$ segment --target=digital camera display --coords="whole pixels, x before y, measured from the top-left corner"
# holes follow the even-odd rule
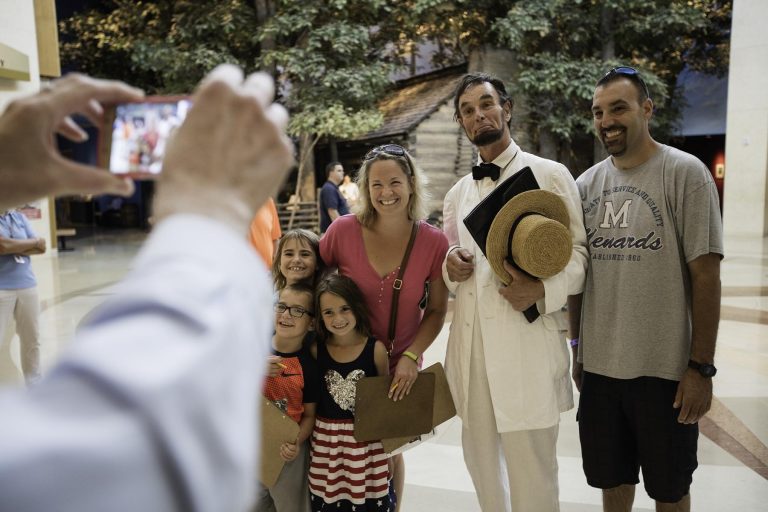
[[[168,140],[182,123],[191,105],[189,98],[149,98],[146,102],[115,105],[109,151],[108,167],[111,172],[137,178],[150,178],[160,173],[162,169],[162,161]]]

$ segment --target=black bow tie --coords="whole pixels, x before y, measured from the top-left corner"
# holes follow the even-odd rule
[[[482,163],[472,168],[472,175],[474,180],[481,180],[486,177],[488,177],[495,181],[499,179],[500,175],[501,168],[497,165],[492,163]]]

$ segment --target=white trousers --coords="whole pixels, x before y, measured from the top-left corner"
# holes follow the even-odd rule
[[[39,376],[40,345],[39,338],[39,301],[36,287],[22,289],[0,290],[0,346],[5,340],[7,330],[12,320],[15,320],[16,328],[20,341],[20,356],[22,371],[27,382],[35,381]]]
[[[468,417],[463,420],[462,441],[465,462],[472,479],[483,512],[559,512],[558,467],[556,455],[556,446],[559,428],[558,424],[544,429],[498,433],[486,371],[482,337],[479,328],[479,319],[476,318],[471,351]],[[521,391],[509,389],[511,393]]]

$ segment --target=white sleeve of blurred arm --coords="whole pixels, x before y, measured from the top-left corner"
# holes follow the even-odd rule
[[[255,477],[258,430],[257,401],[272,329],[271,285],[256,252],[227,226],[196,215],[176,215],[160,223],[137,258],[132,271],[118,287],[114,296],[90,313],[61,362],[31,392],[9,391],[0,396],[0,408],[4,419],[0,424],[0,511],[55,510],[59,511],[106,510],[246,510],[251,502]]]

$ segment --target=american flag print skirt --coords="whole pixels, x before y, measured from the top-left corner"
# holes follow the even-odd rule
[[[388,454],[384,452],[381,442],[358,442],[354,437],[354,424],[352,419],[335,420],[317,417],[312,435],[311,456],[309,472],[309,485],[312,511],[360,512],[365,511],[385,512],[394,511],[395,505],[394,493],[390,491],[388,463]]]

